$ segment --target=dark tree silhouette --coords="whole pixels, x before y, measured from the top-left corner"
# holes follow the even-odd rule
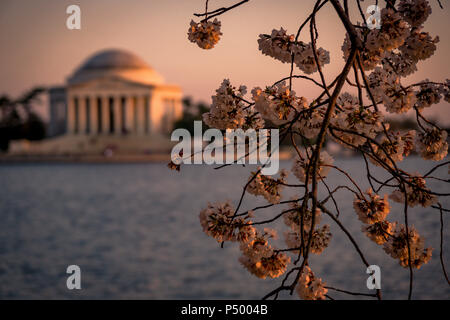
[[[39,115],[32,110],[32,104],[39,101],[39,95],[45,91],[45,88],[39,87],[34,87],[18,98],[14,100],[6,95],[0,96],[0,151],[6,151],[9,149],[10,141],[19,139],[38,140],[45,138],[46,134],[46,127]]]

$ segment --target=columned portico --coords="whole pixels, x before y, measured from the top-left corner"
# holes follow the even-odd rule
[[[135,133],[141,135],[147,135],[151,134],[153,121],[149,95],[132,95],[116,94],[98,96],[94,95],[84,96],[71,95],[68,99],[67,110],[67,129],[69,134],[78,135],[87,134],[91,135],[102,134],[113,134],[117,135]]]
[[[173,122],[181,116],[182,112],[180,88],[176,86],[166,85],[162,77],[142,60],[133,54],[122,50],[107,50],[88,59],[68,80],[66,91],[66,130],[67,134],[79,136],[90,136],[101,135],[110,137],[128,135],[150,136],[156,134],[168,134],[167,129],[172,127],[168,122]],[[166,102],[171,100],[172,104]]]

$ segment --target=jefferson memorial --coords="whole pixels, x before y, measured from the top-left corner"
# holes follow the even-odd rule
[[[181,91],[178,86],[166,84],[160,75],[139,57],[129,51],[113,49],[99,52],[88,58],[68,79],[65,87],[50,88],[50,113],[49,134],[53,136],[62,134],[77,135],[139,135],[166,134],[171,131],[174,121],[182,116]]]
[[[128,51],[120,49],[111,49],[98,52],[88,58],[68,77],[65,85],[49,88],[47,96],[49,107],[48,139],[22,147],[17,150],[50,154],[72,153],[81,154],[100,154],[108,147],[119,153],[143,153],[165,151],[172,146],[169,138],[174,122],[182,116],[182,93],[180,87],[165,83],[164,78],[138,56]]]

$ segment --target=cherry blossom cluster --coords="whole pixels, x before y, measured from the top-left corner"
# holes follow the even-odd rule
[[[205,21],[197,23],[191,20],[190,25],[188,32],[188,37],[189,41],[197,44],[200,48],[205,49],[212,49],[219,41],[222,34],[220,31],[221,26],[221,22],[216,19],[212,21]]]
[[[325,113],[325,108],[321,107],[311,107],[302,111],[301,110],[301,114],[298,120],[294,123],[293,128],[297,130],[299,134],[300,134],[307,139],[312,139],[316,137],[319,133],[321,129],[323,121],[323,117]]]
[[[307,175],[308,177],[308,183],[311,183],[312,179],[312,171],[313,169],[310,163],[313,152],[312,148],[309,147],[301,150],[297,158],[295,159],[291,170],[296,177],[302,182],[306,183]],[[325,151],[321,151],[320,154],[318,164],[318,176],[321,178],[325,178],[330,170],[332,165],[334,161],[332,157]]]
[[[251,128],[258,129],[264,127],[264,121],[259,114],[254,111],[252,107],[245,104],[243,98],[247,91],[245,86],[241,86],[238,88],[233,87],[228,79],[224,79],[220,87],[216,91],[216,95],[212,96],[212,104],[209,112],[203,113],[203,120],[209,127],[220,129],[234,129],[241,128],[246,129]]]
[[[306,98],[302,97],[297,97],[295,91],[290,90],[284,81],[283,81],[273,86],[268,87],[264,90],[259,87],[255,87],[252,91],[252,97],[255,103],[255,108],[265,120],[268,120],[277,125],[280,125],[292,121],[299,112],[309,107],[308,106]]]
[[[393,229],[395,228],[396,223],[390,223],[389,221],[385,220],[390,211],[390,207],[387,194],[382,198],[378,195],[370,188],[366,191],[366,195],[362,194],[355,197],[353,204],[353,206],[358,216],[359,220],[363,222],[364,224],[361,229],[371,240],[380,245],[385,243],[389,238]]]
[[[360,134],[355,134],[345,131],[336,130],[334,133],[338,138],[336,141],[343,144],[347,143],[355,146],[359,146],[365,143],[367,137],[374,139],[377,135],[377,134],[383,130],[382,124],[384,118],[380,111],[372,111],[359,105],[358,98],[348,93],[344,93],[338,98],[338,103],[342,109],[331,121],[334,127],[346,130],[355,131]]]
[[[396,221],[392,223],[386,220],[380,219],[372,224],[362,226],[362,231],[373,241],[379,245],[383,245],[383,250],[393,258],[398,259],[401,266],[405,267],[409,266],[408,259],[411,259],[411,266],[415,268],[419,268],[431,259],[432,248],[424,248],[424,240],[413,226],[409,227],[409,248],[411,255],[408,254],[408,245],[406,235],[406,230],[405,225],[398,224]]]
[[[381,221],[371,224],[362,226],[361,229],[367,236],[368,237],[377,244],[380,245],[384,244],[388,239],[388,238],[393,232],[395,230],[396,222],[392,223],[386,220]]]
[[[275,230],[266,228],[261,232],[252,226],[252,221],[248,219],[254,214],[250,212],[245,216],[234,217],[234,207],[227,201],[210,204],[199,213],[200,223],[205,233],[220,242],[229,241],[239,242],[242,255],[239,260],[244,267],[251,273],[258,277],[263,279],[267,277],[274,278],[278,277],[286,271],[287,266],[290,262],[290,257],[283,253],[276,250],[269,244],[268,239],[277,237]]]
[[[199,219],[204,232],[209,236],[217,240],[217,242],[230,241],[247,241],[253,237],[256,231],[254,227],[251,226],[251,220],[244,219],[250,217],[251,213],[245,217],[234,218],[234,209],[230,202],[225,202],[209,203],[207,207],[200,212]]]
[[[260,34],[258,40],[259,50],[265,55],[267,55],[284,63],[292,63],[292,56],[294,56],[294,64],[305,73],[310,74],[316,72],[318,68],[314,54],[313,47],[311,43],[296,42],[293,34],[288,34],[282,27],[280,30],[273,29],[271,35]],[[330,62],[329,52],[322,48],[317,48],[316,53],[317,61],[321,67]]]
[[[386,52],[382,56],[382,64],[384,69],[389,72],[392,72],[402,77],[407,76],[417,71],[417,63],[422,60],[426,60],[433,55],[436,49],[436,45],[439,41],[439,37],[432,38],[428,32],[421,32],[421,29],[413,29],[405,40],[404,44],[399,47],[398,50]]]
[[[389,55],[391,51],[402,46],[409,35],[410,31],[409,25],[401,18],[400,14],[389,8],[384,8],[381,12],[381,28],[369,30],[367,27],[363,28],[359,25],[356,31],[357,35],[365,45],[360,53],[365,71],[366,70],[371,70],[377,66],[381,62],[385,55]],[[342,46],[342,50],[344,54],[344,59],[347,59],[350,53],[351,43],[349,35],[347,34]]]
[[[377,101],[381,101],[384,105],[387,111],[391,113],[404,113],[410,110],[414,105],[416,101],[416,96],[413,89],[409,88],[403,88],[400,83],[400,78],[395,73],[389,72],[382,68],[376,67],[374,71],[368,77],[371,92]]]
[[[316,58],[314,55],[313,47],[311,43],[306,44],[302,43],[293,47],[292,51],[294,55],[294,62],[298,68],[306,74],[311,74],[318,71],[318,66],[322,67],[323,66],[330,63],[330,58],[329,53],[326,49],[320,48],[316,49]],[[317,57],[318,65],[316,64],[316,59]]]
[[[448,150],[447,135],[447,131],[436,128],[432,128],[431,130],[427,130],[423,132],[419,132],[416,137],[416,146],[417,150],[424,160],[429,160],[439,161],[444,159],[447,154]]]
[[[381,62],[383,54],[382,50],[378,49],[379,50],[371,50],[365,45],[359,53],[363,64],[364,70],[371,70],[375,68]],[[343,53],[343,57],[345,60],[349,57],[351,46],[351,41],[350,37],[347,33],[343,44],[341,48]],[[368,29],[365,34],[359,24],[357,30],[356,28],[356,33],[359,38],[365,43],[367,40]]]
[[[443,93],[444,99],[446,102],[450,102],[450,80],[448,79],[447,78],[444,85],[443,83]]]
[[[395,163],[401,161],[410,154],[414,147],[414,142],[416,131],[411,129],[410,131],[403,133],[396,131],[390,131],[387,135],[383,135],[380,139],[379,144],[370,142],[370,147],[372,148],[373,152],[369,159],[372,163],[378,166],[386,165],[390,167],[395,167]]]
[[[426,180],[418,174],[412,175],[407,179],[407,183],[405,183],[405,190],[398,189],[392,192],[389,198],[396,202],[404,204],[405,200],[405,194],[407,194],[407,200],[408,206],[413,207],[420,205],[423,207],[428,207],[438,202],[438,200],[436,196],[432,194],[430,189],[426,187]]]
[[[373,241],[379,245],[382,245],[385,252],[395,259],[398,259],[401,266],[405,267],[409,266],[408,260],[410,259],[412,267],[419,268],[423,264],[428,262],[431,258],[432,248],[424,248],[424,239],[420,236],[415,228],[411,226],[409,228],[409,248],[411,255],[408,254],[407,234],[405,225],[401,225],[396,222],[391,223],[385,219],[389,212],[390,206],[387,199],[387,195],[382,199],[370,189],[366,192],[368,199],[357,197],[354,202],[354,208],[357,213],[360,220],[367,225],[362,227],[362,231]]]
[[[384,244],[383,248],[385,252],[395,259],[398,259],[401,266],[405,267],[409,267],[409,261],[411,261],[411,266],[418,269],[424,264],[425,264],[431,259],[432,251],[431,247],[425,249],[424,238],[418,234],[417,230],[411,225],[407,233],[405,225],[397,225],[394,234]],[[409,250],[408,247],[408,237],[409,239]]]
[[[314,230],[311,236],[310,252],[314,254],[319,255],[327,248],[331,240],[332,236],[329,225],[323,225],[323,226]],[[303,230],[304,233],[303,236],[304,241],[308,244],[309,240],[310,231]],[[300,245],[300,242],[297,244]]]
[[[280,179],[275,179],[269,176],[259,173],[259,167],[257,172],[252,172],[249,179],[249,183],[246,190],[247,192],[256,196],[261,195],[270,203],[275,204],[280,202],[281,196],[281,191],[284,186],[282,185],[286,183],[287,171],[283,169],[280,173]]]
[[[325,286],[326,285],[320,278],[316,277],[312,270],[307,266],[305,266],[302,273],[300,277],[296,288],[297,292],[301,299],[308,300],[324,300],[328,290]]]
[[[284,63],[290,63],[292,59],[292,49],[294,45],[295,40],[295,36],[292,34],[288,35],[282,27],[280,30],[273,29],[271,35],[266,35],[260,34],[257,41],[259,46],[259,50],[265,55],[269,56],[280,61]]]
[[[383,69],[391,73],[394,73],[400,76],[404,77],[412,74],[417,71],[417,61],[411,57],[405,54],[400,51],[396,52],[386,52],[383,54],[381,62]]]
[[[381,11],[381,28],[379,29],[375,28],[370,31],[367,37],[366,47],[372,52],[381,51],[389,51],[397,48],[403,44],[410,31],[408,24],[402,18],[399,13],[395,12],[390,8],[383,8]]]
[[[289,206],[289,211],[283,215],[283,219],[286,226],[287,226],[293,231],[299,233],[303,225],[303,229],[309,231],[311,228],[313,216],[311,210],[307,208],[302,208],[297,201],[292,201]],[[314,216],[314,221],[317,226],[321,220],[321,214],[322,214],[320,210],[316,208]]]
[[[426,20],[431,13],[431,8],[427,0],[400,0],[398,6],[398,11],[404,20],[414,27],[418,27],[422,25]]]
[[[366,196],[362,197],[356,197],[353,203],[353,206],[359,218],[363,223],[370,224],[383,221],[389,213],[390,209],[390,206],[388,202],[388,196],[386,193],[383,198],[373,192],[373,190],[369,188],[366,192]]]
[[[436,49],[436,45],[439,41],[439,37],[432,38],[428,32],[421,32],[420,29],[414,29],[406,39],[403,45],[399,47],[399,50],[404,57],[410,59],[416,63],[421,60],[425,60],[431,57],[434,53]]]
[[[268,239],[276,236],[274,230],[265,229],[263,233],[257,232],[254,238],[250,241],[245,243],[241,242],[240,249],[242,254],[239,259],[240,263],[252,274],[259,278],[265,279],[266,278],[276,278],[280,276],[285,272],[290,261],[290,257],[283,253],[277,251],[268,243]]]
[[[445,92],[443,85],[437,84],[432,83],[427,79],[420,83],[420,90],[416,92],[416,100],[415,107],[419,110],[430,107],[431,105],[439,103],[441,99],[441,97]]]
[[[329,225],[324,225],[320,228],[314,228],[313,232],[311,232],[312,222],[313,216],[311,210],[307,208],[304,208],[296,202],[291,202],[289,212],[284,214],[284,223],[291,229],[285,232],[285,242],[289,248],[299,248],[291,252],[298,254],[303,241],[304,246],[309,242],[309,237],[311,233],[311,240],[310,251],[313,253],[318,255],[322,253],[324,249],[328,246],[332,236]],[[318,226],[321,219],[321,211],[316,208],[314,220],[314,225]]]

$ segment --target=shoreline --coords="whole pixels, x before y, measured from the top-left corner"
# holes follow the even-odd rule
[[[115,154],[110,156],[98,155],[74,154],[70,155],[28,154],[0,155],[0,164],[23,163],[106,163],[169,163],[171,159],[170,157],[170,153],[155,153],[153,154]],[[279,155],[279,160],[288,160],[292,158],[292,153],[288,151],[281,151]]]
[[[21,163],[153,163],[170,162],[170,154],[150,154],[148,155],[114,155],[110,156],[96,155],[66,155],[62,156],[58,155],[8,155],[0,156],[0,164]]]

